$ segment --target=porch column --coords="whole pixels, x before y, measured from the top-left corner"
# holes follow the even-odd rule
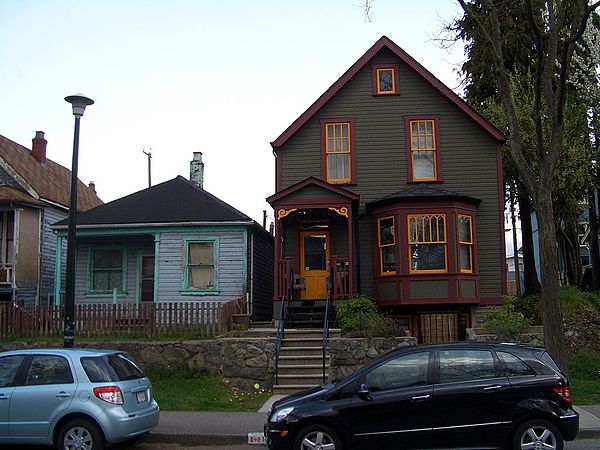
[[[353,223],[352,208],[349,206],[348,211],[347,227],[348,243],[348,249],[349,271],[349,282],[348,293],[349,297],[353,297],[353,275],[354,269],[353,246],[354,241],[353,236]],[[360,274],[357,275],[360,276]]]
[[[274,251],[275,255],[274,280],[274,295],[275,299],[279,298],[281,294],[280,289],[280,283],[279,262],[281,258],[281,242],[282,232],[281,219],[276,216],[275,221],[275,234]]]
[[[63,239],[61,236],[57,236],[56,252],[55,259],[55,272],[54,295],[54,306],[60,306],[61,301],[60,294],[61,283],[62,261],[62,251]]]

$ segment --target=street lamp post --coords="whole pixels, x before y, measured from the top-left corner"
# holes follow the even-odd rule
[[[75,122],[71,174],[71,186],[69,208],[67,258],[65,293],[65,310],[64,333],[64,341],[63,345],[66,349],[74,347],[75,307],[75,267],[76,245],[76,224],[77,206],[78,162],[79,140],[80,118],[83,116],[86,106],[94,104],[93,100],[81,94],[77,94],[71,96],[65,97],[65,101],[71,104]]]

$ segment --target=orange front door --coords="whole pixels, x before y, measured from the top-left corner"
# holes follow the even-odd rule
[[[300,256],[301,274],[304,278],[305,282],[305,289],[301,294],[301,299],[306,300],[325,299],[327,286],[326,281],[329,274],[329,261],[330,257],[329,246],[329,235],[328,231],[317,230],[313,231],[302,231],[300,237]]]

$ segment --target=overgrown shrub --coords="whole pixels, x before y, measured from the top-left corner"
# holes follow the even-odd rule
[[[487,312],[487,316],[482,325],[483,327],[488,328],[497,333],[501,340],[515,341],[519,334],[523,332],[525,328],[531,325],[531,321],[520,312],[516,310],[516,304],[518,297],[514,295],[505,296],[503,305],[498,307],[488,307]]]
[[[365,337],[370,338],[378,336],[383,337],[391,337],[399,334],[399,329],[392,319],[381,314],[372,299],[366,296],[357,296],[336,306],[336,316],[343,335],[354,337]]]

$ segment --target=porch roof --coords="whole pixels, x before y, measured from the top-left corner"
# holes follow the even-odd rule
[[[44,202],[36,199],[27,193],[19,189],[7,186],[2,186],[0,189],[0,204],[14,203],[15,204],[24,204],[32,206],[41,207],[46,206]]]
[[[316,187],[326,192],[332,193],[342,197],[345,201],[350,202],[358,200],[360,196],[343,188],[333,185],[311,176],[276,193],[265,200],[272,206],[285,201],[290,195],[301,191],[310,187]]]
[[[372,201],[366,204],[367,210],[371,210],[377,207],[398,202],[416,201],[431,200],[453,200],[476,205],[480,204],[483,200],[464,195],[451,191],[427,185],[416,185],[408,188]]]

